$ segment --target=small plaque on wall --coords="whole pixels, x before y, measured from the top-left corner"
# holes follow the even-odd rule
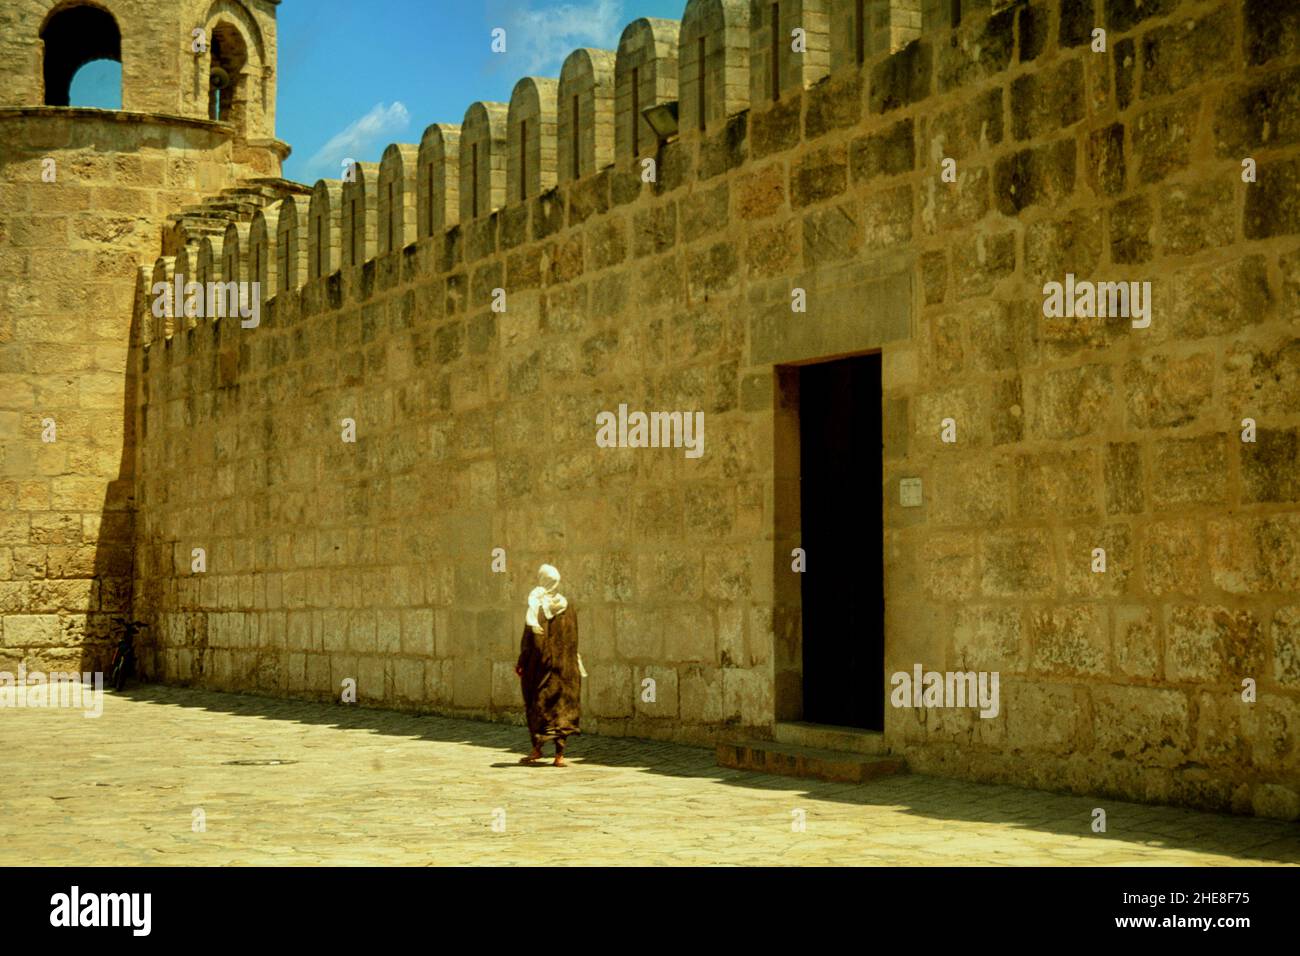
[[[920,507],[922,503],[922,479],[918,478],[902,478],[899,484],[900,502],[903,507]]]

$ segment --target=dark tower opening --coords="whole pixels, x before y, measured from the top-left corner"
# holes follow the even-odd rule
[[[247,49],[240,32],[228,23],[219,23],[213,29],[210,48],[209,118],[216,121],[242,123],[243,71],[247,61]]]
[[[44,46],[43,73],[46,106],[69,106],[72,80],[79,69],[86,64],[100,59],[121,63],[121,37],[116,21],[107,10],[85,4],[65,7],[52,14],[46,21],[39,34]]]

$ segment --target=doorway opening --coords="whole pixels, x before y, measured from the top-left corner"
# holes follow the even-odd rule
[[[884,598],[883,575],[881,355],[877,353],[796,367],[798,382],[800,545],[806,554],[806,567],[801,576],[801,632],[802,717],[804,721],[881,731],[884,727]]]

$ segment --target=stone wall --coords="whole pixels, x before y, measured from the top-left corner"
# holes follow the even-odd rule
[[[0,671],[97,665],[115,642],[110,618],[130,611],[134,380],[128,361],[138,262],[156,254],[168,215],[227,185],[232,171],[254,172],[234,165],[230,131],[218,124],[153,114],[34,107],[0,110],[0,321],[0,623]]]
[[[916,770],[1280,816],[1300,813],[1300,199],[1300,13],[1273,0],[1187,0],[969,4],[955,32],[942,23],[894,53],[874,48],[860,68],[836,46],[824,80],[729,109],[764,84],[740,82],[737,15],[749,4],[691,2],[681,32],[681,136],[658,149],[654,184],[623,145],[615,164],[521,201],[506,201],[504,105],[470,107],[464,137],[440,126],[416,171],[385,174],[418,194],[418,241],[338,272],[339,186],[317,183],[307,230],[308,262],[327,243],[331,273],[276,293],[255,330],[206,320],[167,338],[148,320],[138,357],[135,612],[156,625],[156,670],[166,681],[333,700],[351,678],[363,703],[520,720],[515,658],[524,596],[540,561],[557,564],[581,619],[586,730],[703,742],[799,716],[799,582],[788,557],[799,539],[796,404],[786,365],[876,349],[883,357],[886,670],[998,670],[1003,704],[993,720],[966,710],[887,708],[885,741]],[[597,448],[594,416],[623,404],[634,409],[705,412],[705,453]],[[1151,282],[1152,320],[1048,318],[1043,284],[1079,280]],[[704,29],[713,98],[697,131],[692,48]],[[479,216],[469,216],[465,149],[479,143]],[[900,479],[922,479],[922,507],[900,507]],[[358,216],[403,205],[360,200]],[[794,288],[807,291],[807,313],[790,311]],[[1258,441],[1240,440],[1245,417],[1257,421]],[[1093,27],[1106,28],[1106,52],[1093,51]],[[918,13],[916,2],[898,5],[897,25]],[[1106,549],[1106,572],[1093,572],[1094,548]],[[1258,700],[1242,702],[1243,679],[1255,681]],[[953,419],[956,442],[941,441],[942,420]]]

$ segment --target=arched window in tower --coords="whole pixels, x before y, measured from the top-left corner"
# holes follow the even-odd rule
[[[120,109],[122,105],[120,31],[112,14],[98,6],[85,3],[74,3],[60,7],[47,17],[39,33],[43,46],[43,78],[46,106],[85,106]]]
[[[211,34],[210,49],[209,104],[208,111],[209,119],[243,125],[244,69],[248,58],[246,45],[239,31],[227,22],[221,22],[214,27]]]

